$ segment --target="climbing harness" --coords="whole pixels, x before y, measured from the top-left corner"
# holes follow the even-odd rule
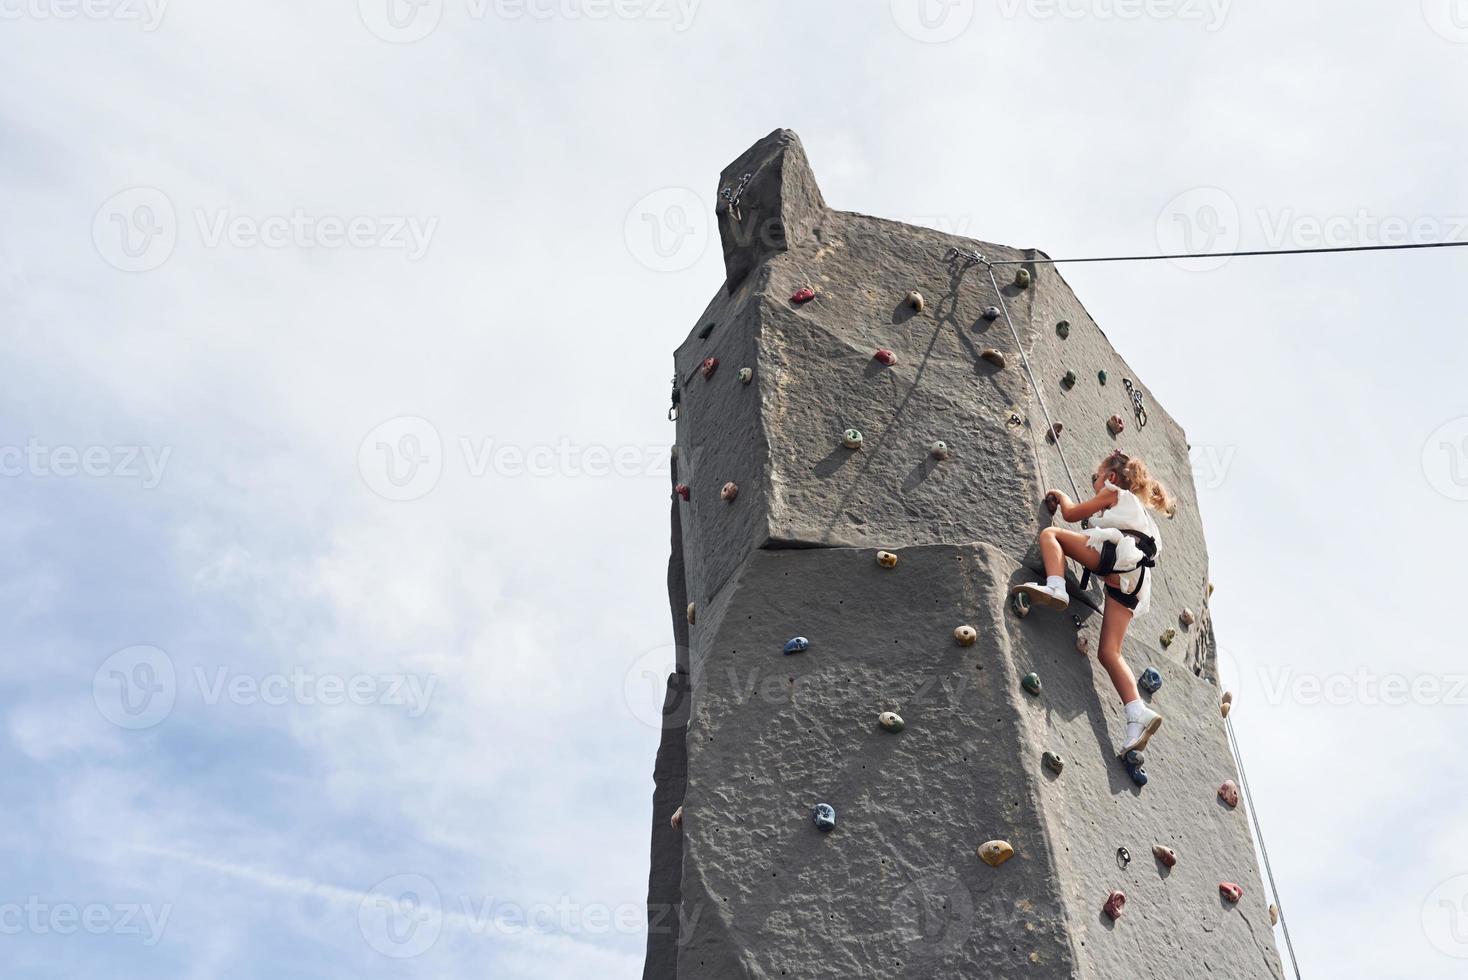
[[[720,197],[729,204],[729,212],[736,222],[742,221],[742,215],[741,204],[742,196],[752,179],[752,174],[746,173],[739,180],[736,186],[725,187],[720,193]]]
[[[1118,529],[1120,533],[1134,539],[1143,556],[1132,569],[1116,569],[1117,543],[1109,541],[1102,544],[1100,558],[1096,569],[1084,571],[1081,582],[1081,590],[1086,591],[1093,576],[1103,580],[1113,572],[1129,573],[1140,569],[1136,587],[1129,593],[1109,584],[1105,586],[1107,595],[1129,608],[1135,609],[1139,603],[1138,596],[1143,586],[1149,569],[1156,567],[1157,543],[1152,537],[1142,532],[1129,529]]]
[[[1123,383],[1131,399],[1135,415],[1137,419],[1139,428],[1145,428],[1147,421],[1147,413],[1143,401],[1143,397],[1139,388],[1135,387],[1129,378],[1124,378]]]
[[[1249,802],[1248,810],[1263,859],[1270,890],[1274,897],[1278,908],[1278,916],[1296,979],[1300,980],[1300,973],[1296,956],[1283,910],[1283,903],[1276,884],[1264,836],[1260,827],[1241,754],[1231,723],[1225,714],[1225,727]],[[1235,796],[1239,792],[1235,786]],[[1277,906],[1271,906],[1272,912]]]

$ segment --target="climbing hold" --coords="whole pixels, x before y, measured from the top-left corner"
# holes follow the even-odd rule
[[[949,458],[950,453],[949,448],[944,441],[939,440],[932,443],[929,450],[930,454],[937,460],[945,460]]]
[[[1240,799],[1239,789],[1236,783],[1231,780],[1227,780],[1221,785],[1218,791],[1218,798],[1231,808],[1234,808],[1238,806]]]
[[[1057,335],[1062,339],[1067,339],[1070,333],[1070,323],[1066,320],[1060,320],[1055,327]]]
[[[796,636],[787,641],[782,651],[787,655],[805,652],[809,648],[810,642],[806,637],[800,636]]]
[[[836,827],[836,813],[833,807],[824,803],[815,805],[812,814],[812,820],[817,829],[823,832],[829,832]]]
[[[898,562],[898,556],[894,553],[883,551],[878,551],[876,557],[878,564],[883,568],[892,568],[896,566]]]
[[[753,376],[753,368],[745,367],[739,370],[738,377],[741,382],[748,385],[752,380]]]
[[[682,500],[687,501],[690,499],[690,489],[688,485],[679,483],[675,487],[675,492]]]
[[[727,502],[733,502],[738,495],[739,489],[735,483],[731,481],[726,483],[721,489],[720,495],[721,499]]]
[[[1057,774],[1061,773],[1064,767],[1064,761],[1062,757],[1051,751],[1045,751],[1042,756],[1042,761],[1045,766],[1053,772]]]
[[[1063,423],[1055,422],[1047,432],[1047,440],[1053,444],[1057,442],[1063,431]]]
[[[677,460],[679,457],[679,447],[675,444],[670,447],[670,455],[673,460]]]
[[[920,292],[914,290],[909,292],[904,301],[915,310],[920,313],[925,309],[925,302],[924,298]]]
[[[1032,276],[1029,270],[1021,268],[1017,271],[1014,282],[1017,288],[1022,289],[1028,288],[1031,284],[1032,280]]]
[[[1063,388],[1068,390],[1074,387],[1078,380],[1076,373],[1072,370],[1068,370],[1062,378],[1060,382]]]
[[[953,634],[958,644],[965,647],[972,646],[976,642],[977,636],[977,632],[974,627],[967,625],[961,625],[955,629]]]
[[[998,867],[1014,856],[1014,848],[1009,842],[1001,840],[991,840],[981,845],[978,849],[978,855],[984,862],[992,867]]]
[[[1021,686],[1025,691],[1033,696],[1038,696],[1041,692],[1041,681],[1037,673],[1032,672],[1022,677]]]
[[[1083,634],[1077,635],[1076,646],[1077,652],[1083,655],[1089,655],[1090,647],[1089,638]]]
[[[1118,889],[1117,891],[1112,891],[1103,907],[1103,911],[1114,921],[1120,918],[1123,912],[1126,900],[1125,894]]]
[[[1144,690],[1150,693],[1154,693],[1159,690],[1162,685],[1163,681],[1161,674],[1156,668],[1148,667],[1143,671],[1138,680],[1138,685]]]
[[[687,622],[690,625],[694,625],[696,617],[696,607],[695,603],[689,603],[686,610]]]
[[[1210,598],[1214,591],[1214,584],[1211,582],[1209,582],[1207,588],[1207,593]]]
[[[1044,504],[1048,512],[1053,515],[1059,510],[1059,497],[1054,493],[1047,493],[1044,499]]]
[[[1170,848],[1160,844],[1155,844],[1152,850],[1155,858],[1166,867],[1171,868],[1175,866],[1178,860],[1176,852]]]
[[[994,320],[1001,316],[1001,309],[996,306],[987,306],[983,312],[983,317],[988,320]]]
[[[791,302],[797,304],[803,304],[815,298],[816,293],[813,288],[807,286],[801,288],[794,293],[791,298]]]
[[[1024,618],[1028,616],[1031,607],[1028,596],[1023,592],[1013,592],[1010,601],[1011,608],[1017,617]]]
[[[1164,649],[1169,647],[1176,638],[1177,632],[1175,628],[1169,627],[1164,630],[1159,639],[1161,644]]]
[[[682,829],[683,815],[683,807],[679,806],[670,818],[670,826],[676,831]]]
[[[707,339],[711,334],[715,328],[716,324],[711,322],[702,327],[697,336],[700,339]]]
[[[844,432],[842,441],[844,446],[849,449],[861,449],[863,442],[863,438],[861,432],[855,429],[848,429]]]
[[[1145,786],[1148,781],[1148,775],[1143,767],[1144,759],[1140,752],[1133,750],[1126,753],[1120,760],[1134,784],[1140,787]]]
[[[875,352],[874,359],[886,366],[891,366],[897,362],[897,357],[894,352],[888,349],[879,349]]]
[[[1228,718],[1231,711],[1232,703],[1226,701],[1222,703],[1220,708],[1222,717],[1226,719]]]
[[[1001,369],[1005,367],[1007,363],[1005,355],[999,350],[992,348],[984,348],[980,353],[980,358],[985,361]]]
[[[889,732],[897,733],[903,731],[905,727],[904,720],[896,713],[891,711],[881,712],[878,719],[880,727]]]
[[[1222,696],[1222,702],[1231,704],[1233,701],[1233,693],[1226,690]]]
[[[1219,885],[1219,890],[1223,898],[1231,904],[1235,904],[1239,902],[1243,895],[1243,888],[1237,884],[1229,882],[1221,882]]]
[[[1103,369],[1097,371],[1098,382],[1103,386],[1107,384],[1108,373]]]
[[[1118,414],[1114,414],[1108,419],[1107,426],[1109,431],[1113,436],[1118,435],[1125,429],[1125,420]]]
[[[719,360],[714,357],[710,357],[703,360],[700,368],[702,376],[706,379],[710,379],[715,372],[719,364]]]
[[[1279,911],[1277,905],[1271,904],[1269,907],[1269,914],[1272,926],[1277,926],[1279,921]]]

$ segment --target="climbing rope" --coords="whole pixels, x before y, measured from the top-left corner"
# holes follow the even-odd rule
[[[1073,258],[1039,258],[1016,260],[1001,260],[986,264],[993,265],[1081,263],[1169,260],[1203,258],[1219,258],[1364,252],[1441,248],[1468,247],[1468,241],[1454,241],[1384,245],[1344,246],[1309,249],[1283,249],[1222,252],[1185,253],[1165,255],[1139,255]]]
[[[1296,978],[1300,980],[1300,973],[1296,956],[1288,928],[1284,905],[1276,884],[1264,837],[1258,818],[1241,753],[1233,728],[1232,721],[1225,715],[1225,725],[1229,741],[1237,763],[1243,788],[1248,805],[1247,809],[1258,840],[1272,894],[1279,912],[1279,918],[1290,959]]]

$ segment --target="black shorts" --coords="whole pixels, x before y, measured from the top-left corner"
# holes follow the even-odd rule
[[[1102,544],[1098,566],[1093,570],[1093,574],[1103,579],[1114,573],[1117,559],[1117,542],[1107,541]],[[1139,595],[1130,595],[1117,587],[1107,584],[1104,589],[1108,596],[1130,610],[1135,610],[1139,603]],[[1138,584],[1138,592],[1140,592],[1141,580]],[[1143,576],[1147,571],[1143,569]]]

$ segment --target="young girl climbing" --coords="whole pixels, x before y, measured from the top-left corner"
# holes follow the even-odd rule
[[[1049,490],[1046,496],[1066,522],[1090,521],[1090,528],[1078,532],[1053,526],[1041,530],[1038,543],[1047,577],[1045,584],[1025,583],[1013,588],[1035,603],[1063,610],[1069,603],[1064,575],[1066,557],[1076,561],[1086,569],[1086,580],[1093,574],[1104,580],[1106,596],[1097,656],[1125,705],[1126,729],[1122,754],[1143,749],[1162,724],[1162,716],[1141,702],[1135,680],[1121,653],[1123,638],[1134,615],[1146,613],[1150,604],[1151,576],[1160,546],[1160,536],[1150,511],[1172,514],[1176,506],[1164,486],[1151,477],[1144,462],[1117,450],[1100,463],[1092,477],[1093,498],[1077,504],[1059,490]]]

